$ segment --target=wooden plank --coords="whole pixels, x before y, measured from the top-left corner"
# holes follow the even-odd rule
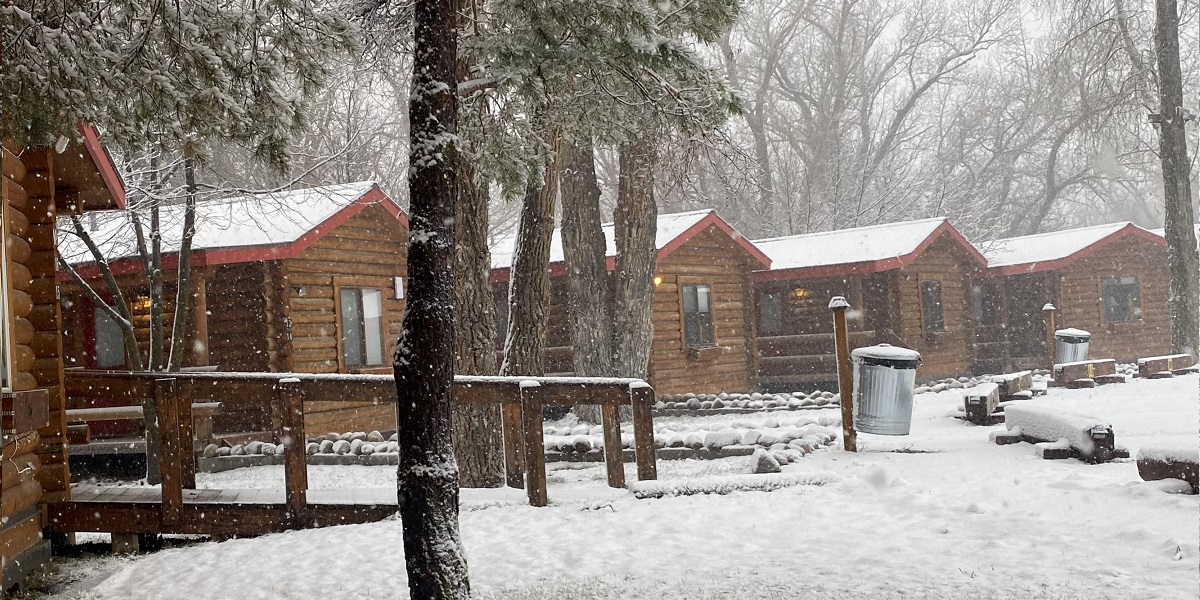
[[[162,519],[165,524],[172,525],[178,523],[183,505],[182,482],[181,440],[179,436],[179,412],[176,406],[179,400],[175,379],[164,378],[155,380],[153,385],[159,426],[161,483],[162,495]]]
[[[619,408],[614,405],[604,405],[601,410],[607,477],[609,487],[616,488],[623,488],[625,484],[619,412]]]
[[[305,442],[303,390],[298,379],[285,379],[280,381],[277,398],[278,407],[281,417],[281,426],[279,437],[285,448],[284,455],[286,502],[289,519],[300,523],[307,518],[307,498],[308,484]]]
[[[657,479],[656,455],[654,445],[654,435],[653,420],[651,409],[654,402],[654,390],[648,386],[638,387],[631,387],[629,392],[632,405],[634,435],[635,439],[635,456],[639,480],[653,480]]]
[[[524,487],[524,459],[522,451],[522,404],[510,404],[503,404],[501,410],[505,463],[506,483],[509,488],[520,489]]]
[[[541,387],[537,385],[522,385],[520,389],[525,473],[527,497],[531,506],[543,507],[548,504],[545,462],[545,454],[542,421]]]

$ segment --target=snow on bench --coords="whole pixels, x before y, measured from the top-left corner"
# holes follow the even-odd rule
[[[1188,483],[1193,494],[1200,492],[1200,451],[1195,444],[1155,444],[1144,446],[1138,450],[1137,461],[1139,476],[1146,481],[1153,481],[1165,479],[1178,479]]]
[[[1137,360],[1138,376],[1142,378],[1164,378],[1196,371],[1194,358],[1189,354],[1174,354],[1161,356],[1141,358]]]
[[[965,420],[982,425],[991,425],[1000,421],[993,416],[999,406],[1000,386],[996,383],[982,383],[964,392],[964,404]]]
[[[1116,446],[1111,425],[1094,417],[1067,412],[1052,407],[1023,405],[1009,405],[1005,411],[1007,432],[994,432],[991,437],[998,444],[1009,444],[1019,440],[1041,445],[1037,447],[1038,454],[1048,459],[1065,458],[1072,456],[1091,463],[1106,462],[1118,457],[1128,457],[1128,452]]]
[[[671,480],[651,480],[632,482],[628,484],[628,488],[637,499],[659,498],[703,494],[715,494],[722,495],[742,491],[762,491],[767,492],[788,487],[804,485],[821,486],[837,481],[839,477],[831,473],[820,472],[808,473],[723,475]]]
[[[1126,382],[1124,377],[1117,374],[1115,359],[1104,359],[1055,364],[1053,368],[1053,378],[1055,385],[1075,388],[1084,387],[1093,387],[1097,384]]]

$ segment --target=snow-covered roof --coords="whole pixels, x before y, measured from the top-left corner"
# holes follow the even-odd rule
[[[1096,226],[1030,235],[979,243],[977,247],[987,257],[989,268],[1010,271],[1033,272],[1062,267],[1064,262],[1078,258],[1094,247],[1119,234],[1134,233],[1153,238],[1154,234],[1127,221]]]
[[[1159,229],[1148,230],[1152,233],[1156,235],[1165,239],[1165,228],[1157,228]],[[1200,222],[1195,225],[1195,232],[1197,240],[1198,248],[1200,248]]]
[[[976,251],[945,218],[926,219],[814,233],[755,240],[754,244],[765,252],[772,260],[771,272],[755,275],[758,279],[788,276],[834,276],[842,273],[875,272],[903,267],[913,260],[942,233],[949,233],[969,254],[976,255]],[[984,263],[982,256],[974,256],[981,267]]]
[[[192,244],[193,251],[218,250],[286,246],[297,242],[311,233],[319,236],[336,226],[332,219],[353,205],[379,204],[400,217],[400,208],[371,181],[365,181],[275,193],[246,196],[200,202],[196,209],[196,231]],[[86,214],[82,220],[90,235],[110,262],[136,256],[136,241],[130,211],[99,211]],[[164,237],[163,253],[177,252],[180,246],[184,206],[180,204],[161,207],[160,215]],[[71,225],[60,223],[59,247],[60,254],[71,264],[92,263],[92,256],[82,241],[71,232]],[[143,224],[148,226],[148,217],[142,214]]]
[[[660,251],[659,259],[663,258],[662,251],[669,250],[672,244],[688,233],[696,233],[707,227],[706,222],[718,226],[737,241],[752,254],[758,255],[762,254],[734,230],[711,209],[703,209],[694,211],[657,215],[656,249]],[[500,239],[490,249],[493,269],[506,269],[511,267],[516,241],[516,232]],[[564,260],[561,232],[561,228],[555,228],[551,243],[550,263],[556,263]],[[616,253],[614,223],[607,223],[602,225],[607,257],[614,257]],[[761,256],[759,261],[765,261],[767,257]]]

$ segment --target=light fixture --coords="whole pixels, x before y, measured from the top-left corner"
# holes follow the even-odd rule
[[[663,280],[661,276],[656,275],[653,280],[654,284],[656,287],[662,284]]]

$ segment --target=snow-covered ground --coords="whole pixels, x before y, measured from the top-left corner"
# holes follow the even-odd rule
[[[1141,482],[1133,460],[1100,465],[1038,459],[1031,445],[997,446],[988,442],[988,433],[1004,427],[976,427],[955,419],[962,389],[917,396],[912,435],[892,438],[859,434],[859,454],[845,454],[836,443],[783,468],[783,476],[811,474],[812,483],[770,491],[637,500],[627,491],[606,489],[602,465],[563,464],[550,466],[550,508],[529,508],[519,490],[464,490],[461,526],[475,593],[483,598],[744,598],[957,599],[1080,598],[1197,599],[1200,558],[1199,497],[1164,493],[1164,484]],[[374,524],[337,527],[189,546],[107,564],[112,573],[82,594],[95,599],[387,599],[407,597],[398,520]],[[1111,421],[1118,442],[1133,453],[1149,443],[1196,444],[1200,424],[1197,376],[1076,390],[1052,389],[1047,397],[1030,400]],[[309,467],[313,487],[393,486],[395,467]],[[709,461],[659,461],[661,481],[729,476],[745,479],[749,456]],[[202,476],[202,486],[257,487],[282,484],[281,467],[261,467]],[[696,424],[734,422],[730,417],[694,417]],[[686,426],[689,417],[673,417],[669,421]],[[78,589],[54,597],[78,598]]]

